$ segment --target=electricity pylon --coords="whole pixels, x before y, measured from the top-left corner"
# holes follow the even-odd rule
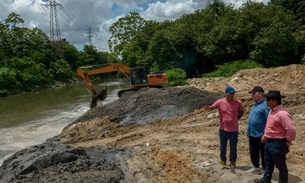
[[[57,0],[49,0],[49,3],[44,5],[45,6],[50,9],[50,38],[51,44],[53,44],[56,48],[58,53],[61,57],[62,58],[64,57],[62,47],[62,42],[60,33],[59,20],[58,21],[57,6],[58,6],[62,7],[63,6],[55,1]]]
[[[54,42],[60,42],[61,40],[60,29],[58,17],[57,10],[57,6],[61,6],[61,7],[63,6],[55,1],[57,0],[49,0],[49,3],[44,5],[45,6],[50,9],[50,40]]]
[[[92,36],[93,38],[92,31],[92,27],[89,27],[87,30],[87,35],[88,33],[87,37],[89,38],[89,45],[92,45]]]

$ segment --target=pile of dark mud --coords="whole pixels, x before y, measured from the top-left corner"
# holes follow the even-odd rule
[[[125,178],[123,173],[124,167],[118,165],[122,155],[130,156],[130,150],[121,148],[112,148],[110,149],[102,147],[80,148],[74,148],[63,144],[59,141],[53,138],[40,145],[32,146],[17,152],[8,159],[4,161],[0,169],[0,182],[37,183],[49,182],[49,183],[78,182],[85,182],[94,183],[99,182],[103,183],[114,182],[119,182]]]
[[[125,160],[132,155],[132,148],[101,147],[79,148],[75,148],[63,143],[59,136],[47,140],[42,144],[26,148],[16,153],[9,158],[5,160],[0,168],[0,182],[18,182],[22,183],[29,182],[53,182],[57,183],[70,182],[97,182],[101,183],[106,182],[128,182],[128,172],[126,169]],[[165,89],[149,88],[145,88],[135,92],[127,92],[118,100],[104,106],[100,106],[90,110],[81,117],[66,127],[68,129],[70,125],[81,123],[85,124],[90,120],[98,117],[107,116],[111,118],[111,122],[122,125],[145,124],[163,118],[169,118],[193,112],[196,109],[201,109],[203,106],[211,104],[217,99],[224,96],[220,93],[213,93],[205,91],[192,87],[170,87]],[[103,133],[105,127],[101,126],[98,127],[94,126],[92,128],[101,128],[102,130],[96,130],[96,133]],[[92,129],[88,135],[94,136]]]
[[[170,87],[162,89],[158,88],[144,88],[136,92],[126,92],[122,95],[120,99],[116,101],[105,106],[97,107],[89,111],[70,125],[80,122],[87,121],[94,118],[98,116],[111,116],[111,121],[122,125],[129,124],[144,124],[162,118],[170,118],[175,116],[182,115],[192,112],[196,109],[201,109],[205,105],[209,105],[216,101],[215,100],[219,98],[224,97],[224,93],[215,93],[204,91],[194,87],[188,86],[184,87]]]

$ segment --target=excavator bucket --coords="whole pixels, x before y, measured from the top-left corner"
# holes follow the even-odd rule
[[[105,100],[105,99],[107,96],[107,88],[105,87],[101,89],[100,92],[92,96],[90,106],[90,108],[93,108],[97,106],[97,101],[100,100]]]

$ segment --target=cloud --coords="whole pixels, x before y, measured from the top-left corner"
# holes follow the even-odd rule
[[[158,1],[153,3],[150,3],[148,9],[146,10],[142,13],[144,17],[144,18],[149,19],[157,20],[158,21],[162,21],[166,19],[171,20],[177,19],[178,18],[184,14],[194,13],[194,11],[199,9],[203,9],[204,1],[201,1],[195,2],[191,0],[186,1],[178,0],[173,0],[171,1],[162,2]]]
[[[107,42],[110,36],[108,29],[109,26],[120,18],[126,15],[130,12],[139,12],[143,18],[157,21],[170,20],[174,20],[180,17],[184,14],[192,13],[196,10],[204,8],[208,0],[97,0],[55,0],[59,4],[57,7],[57,12],[61,36],[80,50],[83,48],[84,44],[88,44],[89,40],[88,33],[89,27],[92,31],[92,43],[100,50],[108,51],[108,46]],[[48,35],[50,34],[50,10],[48,6],[49,2],[48,0],[2,0],[0,8],[0,21],[4,22],[4,21],[9,13],[14,12],[20,15],[25,21],[24,26],[32,28],[33,27],[37,27],[42,30]],[[245,1],[237,0],[228,0],[225,2],[240,5]]]

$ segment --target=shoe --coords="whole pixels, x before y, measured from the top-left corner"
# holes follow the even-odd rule
[[[236,162],[235,161],[231,161],[230,164],[231,167],[236,167]]]
[[[260,178],[263,178],[264,176],[264,170],[263,172]]]
[[[219,164],[222,165],[226,165],[226,161],[220,160]]]
[[[259,174],[260,172],[260,168],[253,167],[246,172],[251,173]]]
[[[271,181],[266,181],[262,178],[258,179],[254,179],[254,183],[271,183]]]

